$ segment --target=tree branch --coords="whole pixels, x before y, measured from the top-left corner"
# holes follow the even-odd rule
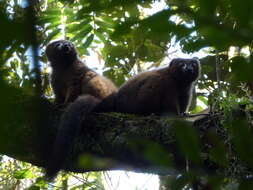
[[[198,116],[197,121],[192,118],[188,121],[181,118],[159,117],[155,116],[141,117],[130,115],[115,113],[93,113],[85,117],[84,115],[81,134],[77,138],[71,154],[67,160],[64,170],[77,172],[98,171],[119,169],[160,174],[170,174],[179,173],[186,170],[186,162],[190,164],[187,167],[201,173],[216,173],[218,170],[224,172],[226,166],[218,163],[214,163],[207,154],[212,148],[212,143],[207,136],[216,131],[217,139],[220,136],[217,127],[217,116]],[[44,98],[37,98],[25,93],[20,89],[13,88],[6,85],[0,84],[0,86],[3,91],[0,96],[0,104],[1,108],[0,115],[0,153],[38,166],[43,167],[50,157],[50,153],[57,131],[57,125],[61,112],[55,108],[51,102]]]

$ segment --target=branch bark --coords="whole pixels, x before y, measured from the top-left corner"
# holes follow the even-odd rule
[[[213,163],[208,156],[202,156],[210,150],[207,145],[211,145],[210,140],[207,136],[213,133],[217,133],[217,120],[216,116],[209,117],[203,116],[185,120],[181,118],[161,117],[154,116],[144,117],[115,113],[93,113],[83,117],[82,130],[76,141],[72,151],[64,167],[64,170],[77,172],[98,171],[120,169],[129,170],[137,172],[145,172],[159,174],[173,174],[182,172],[190,168],[201,173],[214,173],[218,171],[224,171],[225,166],[221,164]],[[0,104],[1,108],[0,113],[0,153],[24,161],[31,163],[37,166],[44,167],[48,159],[50,159],[50,153],[57,131],[58,123],[61,111],[56,109],[52,103],[45,98],[37,98],[24,92],[23,90],[14,88],[7,85],[0,84],[2,91],[0,97]]]

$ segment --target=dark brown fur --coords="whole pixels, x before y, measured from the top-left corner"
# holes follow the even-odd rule
[[[56,145],[53,154],[53,161],[48,170],[47,171],[49,177],[53,177],[62,167],[70,148],[74,142],[74,138],[78,133],[81,126],[82,116],[90,112],[106,112],[113,111],[125,113],[141,114],[141,115],[170,113],[177,114],[183,114],[186,112],[190,102],[191,101],[192,89],[195,82],[199,77],[200,69],[199,61],[195,59],[173,59],[168,67],[161,69],[142,73],[132,78],[121,87],[117,93],[112,93],[100,102],[98,99],[93,96],[88,95],[80,97],[69,106],[67,110],[63,115],[61,122],[61,127],[59,130],[56,141]]]
[[[186,112],[191,101],[192,89],[194,82],[199,78],[200,68],[199,61],[195,59],[173,59],[168,67],[161,69],[142,73],[136,76],[131,79],[120,88],[117,96],[115,104],[115,108],[117,112],[140,114],[146,115],[151,113],[158,114],[167,113],[182,114]]]
[[[52,69],[51,83],[55,96],[55,103],[59,106],[64,105],[68,105],[61,118],[58,131],[55,142],[53,147],[51,156],[46,166],[46,178],[51,180],[63,166],[67,156],[72,147],[74,140],[80,129],[82,120],[82,116],[92,111],[94,107],[100,103],[104,99],[118,90],[111,81],[104,77],[99,75],[88,67],[82,62],[79,60],[77,52],[74,46],[70,41],[60,40],[49,44],[46,49],[46,55],[51,65]]]
[[[121,87],[116,95],[114,94],[98,105],[95,111],[113,111],[117,112],[138,114],[145,115],[152,114],[152,113],[160,115],[166,113],[171,113],[179,115],[184,114],[187,110],[191,100],[192,92],[192,88],[195,82],[198,78],[200,73],[200,65],[198,59],[181,59],[173,59],[168,67],[162,69],[144,72],[132,78],[128,81]],[[110,106],[113,98],[114,103],[114,107]]]
[[[111,81],[104,77],[99,75],[95,72],[86,66],[78,57],[77,51],[72,43],[68,41],[64,40],[61,40],[50,43],[47,47],[46,50],[46,55],[51,65],[52,69],[51,82],[52,86],[55,96],[55,102],[60,105],[72,102],[80,95],[88,94],[93,96],[99,99],[103,99],[112,93],[117,91],[117,89]]]

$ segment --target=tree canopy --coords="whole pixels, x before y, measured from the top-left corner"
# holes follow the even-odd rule
[[[139,157],[128,149],[118,152],[119,158],[125,165],[124,154],[130,154],[133,165],[143,169],[148,169],[155,173],[157,166],[167,166],[169,159],[162,159],[167,152],[168,139],[173,136],[176,144],[174,153],[180,151],[180,160],[182,156],[189,163],[189,167],[180,161],[181,168],[174,162],[173,167],[177,171],[165,186],[176,189],[190,188],[199,189],[251,189],[253,185],[252,181],[253,153],[251,149],[253,144],[252,135],[253,59],[252,55],[253,25],[253,0],[240,1],[236,0],[138,0],[134,1],[126,0],[47,0],[43,1],[21,0],[6,0],[0,2],[0,106],[0,154],[5,154],[24,161],[28,161],[35,165],[43,166],[45,155],[41,148],[53,142],[55,131],[54,127],[60,112],[54,108],[52,102],[53,96],[49,80],[49,69],[44,53],[46,44],[55,39],[67,39],[74,43],[79,53],[80,58],[85,61],[90,57],[96,57],[97,63],[88,63],[94,68],[99,66],[103,67],[103,74],[120,86],[133,75],[142,71],[168,65],[169,59],[183,55],[194,56],[196,52],[201,52],[201,59],[202,73],[196,87],[191,108],[191,113],[197,113],[208,107],[209,113],[208,117],[195,118],[194,122],[182,122],[180,117],[178,122],[168,122],[166,118],[145,118],[151,123],[144,123],[139,117],[121,115],[97,116],[102,118],[96,126],[122,124],[117,123],[124,120],[129,130],[107,131],[106,143],[112,142],[114,146],[124,147],[126,142],[124,138],[130,134],[143,138],[142,142],[135,142],[135,151],[139,153]],[[94,153],[99,153],[99,147],[82,140],[80,147],[74,147],[77,154],[80,148],[88,149]],[[22,169],[13,173],[16,181],[31,177],[28,170]],[[39,185],[41,178],[36,178],[31,187],[35,188],[46,188]],[[84,159],[93,171],[96,171],[90,160]],[[7,166],[4,159],[0,165],[1,169]],[[68,171],[78,171],[75,167],[69,166]],[[141,161],[142,165],[134,165],[134,160]],[[5,173],[0,173],[1,179],[7,178]],[[175,132],[166,131],[175,126]],[[100,152],[103,157],[110,154]],[[107,121],[107,117],[116,119]],[[141,130],[142,125],[147,130]],[[150,131],[144,126],[150,126]],[[144,144],[148,140],[153,142]],[[140,152],[147,149],[151,151]],[[48,140],[43,139],[46,135]],[[110,147],[108,151],[114,148]]]

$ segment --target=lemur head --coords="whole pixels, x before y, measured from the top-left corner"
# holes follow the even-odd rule
[[[200,63],[198,59],[197,58],[189,59],[176,58],[171,61],[169,66],[169,70],[177,80],[184,82],[192,82],[198,79],[198,78],[200,74]]]
[[[77,56],[77,52],[74,46],[70,41],[64,40],[57,40],[59,41],[55,41],[47,45],[45,53],[46,53],[47,58],[50,62],[52,67],[63,66],[68,66],[68,64],[72,64],[75,59],[76,61],[78,54]],[[57,65],[57,64],[61,64],[62,65]]]

